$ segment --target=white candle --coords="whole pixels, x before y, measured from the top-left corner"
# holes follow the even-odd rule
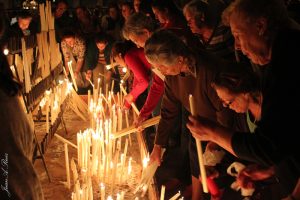
[[[48,98],[46,105],[46,133],[49,133],[49,100]]]
[[[100,185],[100,188],[101,200],[105,200],[105,186],[102,182]]]
[[[199,166],[200,168],[201,177],[203,190],[206,193],[208,193],[207,180],[206,172],[205,170],[203,154],[202,149],[201,141],[199,139],[195,138],[197,150]],[[196,114],[195,107],[193,97],[190,93],[189,98],[189,100],[191,113],[194,117]]]
[[[174,195],[174,196],[169,199],[170,200],[175,200],[179,198],[181,194],[180,195],[180,190],[179,192]]]
[[[100,86],[100,82],[101,80],[102,79],[98,78],[98,85],[97,89],[99,90]]]
[[[70,179],[70,171],[69,164],[68,149],[68,145],[65,143],[64,142],[65,156],[66,171],[67,179],[67,186],[69,190],[70,188],[70,184],[71,186]]]
[[[162,184],[161,189],[160,200],[164,200],[165,194],[165,186],[163,185]]]

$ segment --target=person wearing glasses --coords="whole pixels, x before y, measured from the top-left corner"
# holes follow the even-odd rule
[[[300,164],[299,149],[299,142],[295,133],[299,128],[299,119],[296,117],[292,117],[291,113],[297,113],[300,109],[297,80],[299,79],[296,70],[299,65],[300,37],[300,30],[299,25],[289,17],[283,1],[277,0],[236,0],[223,12],[223,19],[225,23],[229,25],[235,39],[235,47],[239,49],[254,63],[260,65],[265,72],[263,76],[262,89],[263,101],[261,109],[261,117],[254,134],[241,134],[218,125],[204,118],[197,118],[190,117],[189,127],[196,137],[202,140],[215,142],[233,154],[240,158],[260,164],[268,167],[275,166],[275,176],[279,181],[282,193],[281,198],[300,199]]]

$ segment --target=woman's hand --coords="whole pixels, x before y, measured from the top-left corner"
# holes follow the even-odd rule
[[[92,74],[92,70],[87,70],[86,73],[86,78],[85,76],[86,80],[91,80]]]
[[[214,126],[218,126],[213,122],[212,122],[209,120],[202,117],[197,117],[189,116],[189,121],[187,124],[187,129],[188,127],[193,136],[194,137],[201,140],[202,141],[207,141],[212,139],[212,130]]]
[[[133,95],[129,94],[128,94],[124,96],[124,100],[127,101],[127,102],[130,106],[131,102],[132,104],[134,100]]]

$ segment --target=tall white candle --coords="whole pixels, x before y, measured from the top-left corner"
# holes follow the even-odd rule
[[[199,139],[195,138],[196,142],[197,151],[198,157],[199,166],[201,174],[201,178],[202,182],[203,190],[205,193],[208,193],[207,180],[206,172],[205,170],[203,154],[201,142]],[[190,93],[189,98],[189,100],[191,113],[194,117],[196,114],[196,112],[193,97]]]
[[[161,189],[160,200],[164,200],[165,194],[165,186],[163,185],[162,184]]]
[[[69,162],[68,149],[68,145],[65,143],[64,142],[65,156],[66,171],[67,179],[67,186],[69,190],[70,188],[70,184],[71,186],[70,179],[70,171]]]

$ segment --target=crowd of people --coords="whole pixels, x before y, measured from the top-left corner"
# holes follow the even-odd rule
[[[238,173],[237,184],[242,189],[254,189],[262,194],[254,199],[282,199],[289,200],[300,199],[300,163],[298,149],[296,113],[300,110],[297,92],[297,67],[300,63],[298,58],[300,50],[300,27],[297,16],[290,14],[287,9],[291,1],[275,0],[195,0],[180,2],[169,0],[136,0],[108,4],[107,14],[100,18],[94,18],[84,6],[77,7],[71,16],[68,3],[63,0],[55,2],[54,10],[56,39],[60,44],[64,65],[68,74],[72,66],[77,85],[83,90],[91,88],[91,84],[96,85],[99,78],[103,79],[101,86],[103,91],[115,81],[114,88],[110,88],[115,94],[120,91],[119,84],[124,76],[125,67],[132,78],[127,79],[128,93],[124,98],[123,109],[128,110],[135,101],[141,112],[132,124],[139,128],[141,123],[152,116],[160,115],[161,119],[155,131],[155,138],[151,149],[150,162],[164,163],[161,154],[163,147],[172,152],[172,139],[182,150],[183,164],[182,169],[188,169],[191,187],[191,195],[186,197],[194,200],[207,199],[203,192],[195,138],[204,142],[203,150],[205,155],[221,151],[225,154],[214,164],[206,162],[207,175],[218,187],[219,192],[215,192],[209,184],[210,199],[233,199],[224,193],[230,186],[226,178],[226,169],[232,162],[241,162],[246,166]],[[0,108],[1,117],[13,112],[23,119],[0,117],[1,124],[10,123],[1,133],[0,158],[4,160],[9,156],[10,169],[17,172],[7,177],[10,184],[1,191],[1,195],[10,195],[18,199],[43,199],[41,188],[33,167],[30,163],[32,156],[32,134],[23,134],[32,131],[24,113],[20,114],[22,108],[17,104],[20,85],[13,78],[4,55],[1,55],[0,82]],[[17,22],[9,27],[6,22],[1,22],[1,49],[11,37],[25,37],[38,33],[39,27],[38,23],[28,11],[22,11],[17,17]],[[192,117],[189,102],[189,95],[193,95],[195,103],[195,113]],[[27,177],[31,174],[31,180],[25,182],[17,177],[23,169],[27,172],[21,174]],[[24,162],[21,169],[16,162]],[[10,113],[11,106],[18,110]],[[182,170],[178,170],[178,177],[181,177]],[[71,60],[73,65],[67,65]]]

